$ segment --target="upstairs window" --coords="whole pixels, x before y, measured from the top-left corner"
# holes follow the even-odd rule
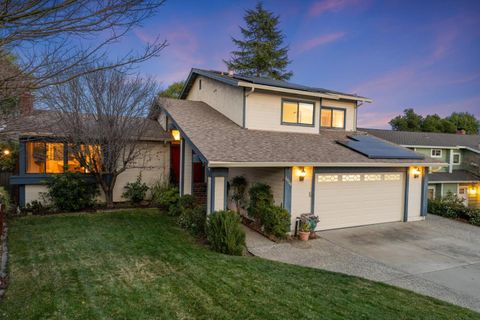
[[[321,110],[321,127],[325,128],[329,128],[344,129],[345,127],[345,109],[330,108],[326,107],[322,107]]]
[[[304,125],[307,126],[314,126],[314,103],[309,102],[291,101],[284,100],[282,103],[282,124]]]
[[[442,157],[442,150],[440,149],[431,149],[431,157],[434,158],[438,158]]]
[[[453,164],[458,165],[459,165],[461,161],[461,157],[460,153],[454,153],[453,156]]]

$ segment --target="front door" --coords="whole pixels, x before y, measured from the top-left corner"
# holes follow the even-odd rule
[[[459,189],[458,195],[459,199],[461,199],[465,206],[466,205],[467,207],[468,203],[468,187],[464,186],[460,186]]]
[[[180,174],[180,144],[171,144],[170,151],[170,183],[173,185],[178,186]]]

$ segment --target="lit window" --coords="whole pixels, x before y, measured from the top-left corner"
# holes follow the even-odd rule
[[[432,149],[431,152],[431,157],[436,158],[438,158],[442,156],[442,150],[440,149]]]
[[[399,181],[400,179],[400,174],[385,174],[384,176],[384,180],[387,181]]]
[[[26,142],[26,173],[64,173],[64,144],[62,143],[29,142]]]
[[[382,180],[381,176],[382,178],[381,174],[365,174],[364,177],[364,181],[380,181]]]
[[[282,123],[291,124],[309,125],[314,126],[314,103],[303,102],[287,101],[282,101]]]
[[[101,166],[100,158],[101,160],[100,147],[96,146],[90,146],[87,148],[83,145],[76,147],[72,145],[69,145],[68,158],[68,172],[90,173],[92,171],[87,168],[81,165],[81,162],[87,163],[89,168],[93,168],[94,165],[99,169],[100,164]]]
[[[355,182],[360,181],[360,175],[356,175],[352,174],[353,175],[342,175],[342,182]]]
[[[318,178],[318,182],[320,183],[337,182],[338,182],[338,175],[319,175]]]
[[[461,155],[458,153],[454,153],[453,156],[453,164],[457,164],[456,165],[460,164],[461,160]]]
[[[328,128],[341,128],[339,129],[345,128],[345,109],[339,109],[322,107],[321,110],[321,127]]]

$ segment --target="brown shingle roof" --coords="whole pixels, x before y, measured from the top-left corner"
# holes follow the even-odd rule
[[[455,170],[451,173],[445,172],[441,172],[428,174],[428,178],[430,183],[439,182],[476,182],[480,181],[480,177],[472,173],[465,170]]]
[[[420,132],[411,132],[363,128],[358,130],[363,131],[375,136],[392,142],[400,145],[409,146],[424,146],[447,147],[467,147],[480,152],[480,135],[466,135],[442,133]]]
[[[171,99],[165,98],[157,98],[157,106],[165,110],[188,138],[208,161],[210,166],[232,163],[259,163],[268,164],[277,163],[277,165],[285,164],[312,165],[357,165],[387,166],[416,163],[439,163],[432,159],[421,160],[379,159],[370,159],[358,153],[340,145],[336,141],[346,139],[352,132],[329,130],[322,130],[321,134],[311,134],[254,130],[242,128],[204,102]]]
[[[41,136],[50,137],[61,136],[62,134],[61,130],[57,124],[57,118],[55,115],[55,111],[43,110],[37,110],[32,111],[30,114],[20,117],[8,123],[8,125],[1,131],[9,136]],[[143,134],[142,140],[147,141],[156,141],[171,140],[172,138],[169,132],[165,131],[157,121],[148,118],[145,130]],[[85,121],[91,121],[87,116]]]

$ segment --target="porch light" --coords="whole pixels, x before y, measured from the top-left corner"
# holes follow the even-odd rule
[[[6,149],[4,151],[3,149],[3,154],[7,156],[10,155],[10,150]]]
[[[299,167],[299,169],[297,171],[297,176],[299,177],[299,181],[304,181],[304,180],[306,176],[306,172],[304,167]]]
[[[180,141],[180,131],[178,130],[171,130],[172,135],[175,141]]]
[[[471,187],[468,189],[468,193],[471,195],[475,195],[477,194],[477,190],[476,187]]]
[[[419,178],[421,174],[421,172],[420,168],[416,167],[412,167],[411,170],[412,175],[413,173],[414,178]]]

